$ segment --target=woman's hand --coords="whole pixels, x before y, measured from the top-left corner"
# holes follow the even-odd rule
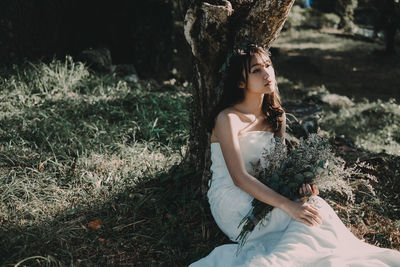
[[[312,187],[308,184],[303,184],[301,188],[300,186],[299,192],[301,197],[302,196],[301,200],[303,200],[303,201],[312,196],[320,195],[319,194],[319,190],[317,186],[315,185],[312,186]]]
[[[319,193],[318,187],[314,184],[312,187],[308,184],[303,184],[299,191],[300,195],[304,197],[301,198],[301,202],[291,202],[286,211],[290,216],[296,220],[304,223],[309,226],[318,225],[322,223],[322,218],[319,214],[317,209],[312,205],[305,202],[307,198],[314,195],[318,195]]]
[[[317,208],[316,208],[312,205],[305,202],[298,202],[292,201],[285,211],[294,219],[305,224],[309,226],[314,226],[318,225],[322,223],[322,218],[319,214]]]

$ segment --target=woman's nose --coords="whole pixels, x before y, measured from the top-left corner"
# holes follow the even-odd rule
[[[265,68],[264,71],[264,79],[268,79],[270,75],[269,74],[267,70]]]

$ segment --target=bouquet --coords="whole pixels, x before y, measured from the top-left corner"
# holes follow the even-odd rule
[[[299,189],[304,184],[317,185],[321,192],[334,191],[347,195],[347,200],[354,201],[352,189],[348,180],[353,177],[359,176],[363,173],[357,168],[370,167],[366,164],[360,163],[356,166],[346,168],[344,160],[334,155],[327,140],[324,139],[316,134],[311,134],[308,138],[300,141],[296,148],[287,153],[286,146],[277,138],[273,149],[265,149],[262,154],[260,160],[253,165],[255,177],[270,188],[291,200],[295,200],[300,198]],[[237,254],[245,243],[248,236],[258,223],[262,221],[267,222],[269,212],[274,208],[254,198],[252,202],[253,207],[250,211],[248,215],[243,218],[238,227],[243,226],[241,231],[237,238],[239,244]],[[366,182],[367,185],[373,193],[372,187]],[[374,178],[370,175],[366,174],[370,178]]]

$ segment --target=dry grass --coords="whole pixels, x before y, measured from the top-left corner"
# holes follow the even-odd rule
[[[107,215],[100,215],[110,201],[112,206],[118,205],[115,198],[129,191],[140,183],[167,171],[182,160],[187,138],[189,94],[181,91],[151,92],[146,81],[130,85],[111,76],[92,74],[84,65],[67,57],[65,61],[54,61],[50,63],[28,63],[3,74],[0,82],[1,94],[0,120],[2,126],[0,132],[0,196],[2,203],[0,210],[0,234],[3,241],[0,250],[1,265],[16,264],[21,260],[25,264],[73,265],[84,260],[93,265],[106,262],[104,258],[89,261],[81,245],[86,244],[88,251],[96,251],[97,244],[93,244],[92,235],[88,224],[92,218],[101,218],[105,229],[109,221],[117,220],[111,228],[119,231],[126,227],[118,221],[126,215],[107,211]],[[139,210],[139,205],[125,203],[121,206],[133,206]]]

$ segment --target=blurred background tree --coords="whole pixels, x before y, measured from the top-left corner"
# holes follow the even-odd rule
[[[175,43],[174,34],[175,29],[173,15],[173,2],[160,0],[135,1],[121,0],[112,1],[42,0],[36,1],[12,0],[5,0],[0,2],[0,63],[16,63],[23,58],[48,60],[55,56],[62,58],[67,54],[78,57],[83,50],[89,49],[106,48],[110,50],[112,59],[114,64],[125,64],[129,63],[134,65],[140,77],[161,80],[168,78],[169,72],[172,68],[173,47]]]
[[[87,0],[83,1],[73,0],[42,0],[34,1],[12,0],[2,0],[0,4],[0,64],[10,64],[20,62],[22,58],[49,60],[54,57],[63,58],[67,54],[79,59],[83,50],[105,48],[111,52],[112,64],[130,64],[134,65],[139,76],[144,79],[154,79],[160,82],[169,79],[174,78],[179,82],[192,79],[192,69],[187,67],[192,65],[189,47],[184,39],[183,32],[183,20],[191,1],[187,0],[154,0],[140,1],[118,0],[110,2]],[[354,23],[367,25],[374,28],[376,32],[383,31],[387,36],[386,48],[389,53],[394,52],[394,37],[400,22],[400,8],[398,0],[313,0],[311,4],[312,9],[327,13],[334,13],[340,16],[339,28],[349,32],[355,32]],[[304,5],[304,0],[296,0],[297,4]]]

